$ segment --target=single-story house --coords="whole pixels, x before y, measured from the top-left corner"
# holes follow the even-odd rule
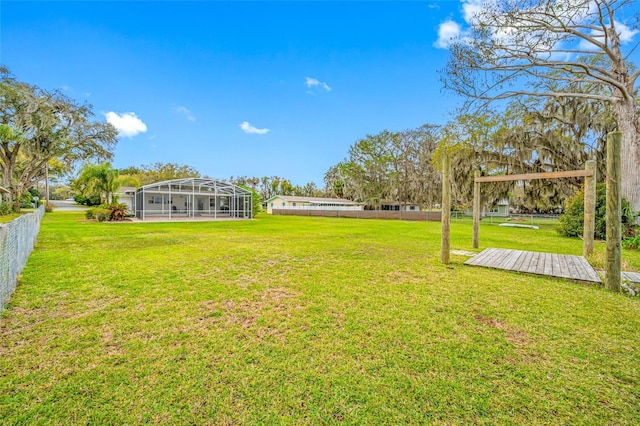
[[[120,203],[125,204],[130,212],[134,213],[134,206],[135,194],[137,190],[135,187],[123,186],[116,192],[117,202]]]
[[[184,178],[160,182],[142,186],[135,191],[132,209],[138,219],[144,220],[148,218],[158,217],[179,219],[200,217],[223,218],[252,218],[252,193],[248,190],[224,181],[201,178]]]
[[[266,200],[267,213],[272,214],[274,209],[313,210],[363,210],[363,205],[353,201],[345,199],[333,198],[311,197],[276,195]]]
[[[481,216],[486,217],[510,217],[510,206],[508,200],[500,200],[492,209],[488,210],[485,209],[481,211]],[[474,209],[470,208],[465,211],[464,215],[473,215],[473,210]]]
[[[380,206],[380,210],[389,211],[421,211],[420,205],[413,203],[403,203],[396,201],[383,201]]]

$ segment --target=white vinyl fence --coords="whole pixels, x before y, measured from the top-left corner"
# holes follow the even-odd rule
[[[363,210],[363,206],[339,205],[303,205],[299,206],[273,206],[272,209],[274,210],[278,209],[289,210],[308,210],[331,211],[358,211]]]
[[[15,289],[18,277],[22,271],[35,245],[40,227],[41,220],[44,213],[44,206],[40,206],[35,212],[23,215],[12,221],[6,224],[0,224],[0,312],[3,310],[11,295]]]

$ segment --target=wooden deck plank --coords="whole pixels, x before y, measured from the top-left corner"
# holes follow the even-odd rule
[[[583,277],[585,274],[584,269],[578,258],[572,256],[571,259],[576,270],[576,276],[579,277]]]
[[[575,256],[575,263],[577,267],[579,275],[579,279],[583,281],[593,281],[593,276],[590,270],[588,269],[592,269],[583,257]],[[595,271],[592,273],[595,274]]]
[[[524,252],[520,250],[513,250],[511,255],[508,260],[503,265],[504,268],[508,270],[512,270],[517,261],[518,261],[523,254]]]
[[[553,263],[552,256],[549,252],[544,254],[545,259],[544,270],[543,274],[545,275],[549,275],[553,276]]]
[[[492,253],[492,254],[491,258],[487,264],[486,266],[493,268],[497,268],[497,267],[502,259],[504,257],[508,254],[507,253],[503,251],[497,250]]]
[[[496,256],[495,264],[494,268],[501,269],[506,269],[504,266],[505,262],[510,258],[512,254],[512,250],[508,250],[510,251],[503,251],[501,255],[500,256]]]
[[[556,254],[551,254],[551,274],[554,275],[561,272],[560,265],[559,261],[560,255]]]
[[[499,269],[572,279],[577,281],[594,282],[601,282],[597,273],[586,260],[581,256],[566,255],[525,251],[488,248],[464,263],[468,265],[488,267]],[[640,273],[631,276],[640,282]]]
[[[524,263],[529,261],[529,255],[527,255],[531,252],[522,251],[520,255],[517,260],[512,267],[512,270],[517,271],[521,271]]]
[[[582,277],[583,277],[588,281],[590,277],[591,279],[591,274],[589,270],[591,265],[585,264],[586,262],[587,261],[582,258],[577,258],[576,261],[579,271]]]
[[[527,252],[523,261],[518,271],[527,273],[530,265],[533,260],[534,256],[533,257],[534,253],[532,252]]]
[[[635,283],[640,284],[640,273],[636,272],[622,272],[622,278],[631,282]]]
[[[544,275],[544,267],[546,259],[544,253],[537,253],[538,258],[539,258],[535,273],[539,275]]]
[[[581,278],[577,278],[580,280],[583,281],[600,282],[601,281],[598,275],[584,257],[580,256],[574,256],[576,263],[581,274]]]
[[[567,269],[569,273],[569,276],[572,277],[578,276],[578,270],[572,257],[567,256],[565,259],[567,263],[568,268]]]
[[[491,254],[496,250],[492,248],[488,248],[477,254],[465,262],[464,263],[468,265],[474,265],[483,264],[487,258],[490,258]]]
[[[500,266],[504,258],[508,256],[509,252],[500,251],[495,254],[495,255],[492,260],[493,260],[492,265],[493,268],[500,268],[501,270]]]
[[[540,260],[538,253],[534,252],[533,251],[531,257],[532,255],[531,262],[528,268],[525,272],[529,273],[536,274],[537,267]]]
[[[566,259],[566,257],[562,255],[558,255],[559,266],[559,270],[556,276],[562,277],[565,278],[569,278],[571,277]]]

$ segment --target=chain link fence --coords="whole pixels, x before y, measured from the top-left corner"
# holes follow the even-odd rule
[[[41,220],[44,214],[44,206],[40,206],[35,212],[23,215],[16,219],[6,224],[0,224],[0,312],[3,310],[11,295],[15,289],[18,277],[22,271],[35,245],[40,227]]]

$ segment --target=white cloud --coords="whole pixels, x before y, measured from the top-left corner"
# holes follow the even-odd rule
[[[318,79],[310,77],[306,77],[305,85],[309,88],[318,87],[320,87],[327,91],[331,91],[332,89],[331,88],[327,83],[319,81]]]
[[[624,43],[632,41],[635,35],[639,33],[639,30],[630,28],[624,24],[617,21],[614,21],[620,37],[620,42]]]
[[[491,0],[463,0],[462,2],[463,18],[467,24],[472,24],[476,18],[476,15],[482,11],[486,7],[490,4]]]
[[[130,138],[139,134],[147,131],[147,127],[145,123],[132,112],[123,113],[109,112],[105,114],[106,120],[116,128],[121,136],[130,137]]]
[[[174,108],[175,111],[180,114],[184,115],[189,121],[194,122],[196,121],[196,119],[189,109],[183,106],[179,106]]]
[[[265,128],[260,129],[253,126],[248,122],[244,120],[239,126],[245,133],[250,134],[260,134],[260,135],[268,133],[271,129]]]
[[[438,38],[434,45],[435,47],[440,48],[446,49],[450,46],[452,42],[459,38],[462,33],[462,29],[460,25],[456,22],[450,19],[440,24],[438,31]]]

